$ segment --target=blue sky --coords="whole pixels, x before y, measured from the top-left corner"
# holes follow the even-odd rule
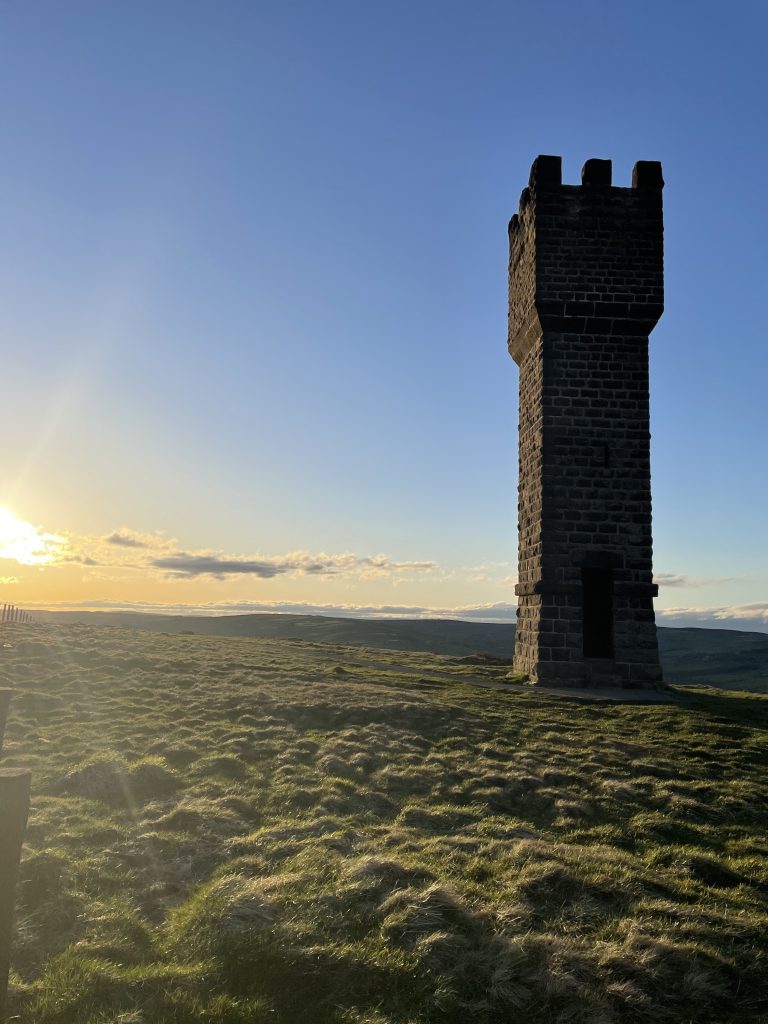
[[[9,600],[179,606],[473,609],[509,607],[516,561],[517,370],[506,351],[506,226],[536,153],[563,154],[564,180],[577,183],[582,162],[593,156],[614,159],[614,183],[627,185],[636,159],[661,159],[665,176],[667,312],[651,338],[655,566],[662,579],[660,621],[768,629],[766,330],[763,312],[766,272],[766,6],[756,3],[437,3],[79,2],[0,5],[0,127],[4,144],[0,172],[0,311],[6,432],[14,437],[0,458],[0,499],[19,517],[59,540],[59,557],[29,566],[1,563]],[[153,564],[184,556],[250,563],[252,570],[195,573]]]

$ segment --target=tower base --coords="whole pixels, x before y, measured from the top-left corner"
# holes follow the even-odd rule
[[[657,586],[643,583],[615,583],[609,574],[602,583],[599,575],[597,595],[590,592],[593,582],[587,574],[581,584],[551,588],[542,582],[518,586],[518,619],[516,629],[514,671],[527,675],[533,685],[552,687],[654,689],[662,685],[662,670],[659,658],[653,602]],[[601,595],[599,587],[604,585],[606,593]]]

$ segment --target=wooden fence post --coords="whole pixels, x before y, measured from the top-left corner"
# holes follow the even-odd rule
[[[0,754],[2,753],[3,745],[3,741],[10,701],[13,690],[9,688],[0,688]]]
[[[7,1009],[7,993],[15,902],[15,895],[21,850],[28,819],[31,779],[31,772],[23,769],[0,769],[0,1022],[5,1020]]]

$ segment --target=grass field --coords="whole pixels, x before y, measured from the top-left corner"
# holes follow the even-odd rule
[[[60,624],[128,626],[142,631],[225,636],[240,636],[264,639],[300,639],[305,641],[454,655],[469,655],[478,651],[509,658],[514,654],[515,625],[451,619],[381,619],[262,613],[256,614],[192,616],[137,612],[78,612],[35,612],[36,620]],[[706,684],[722,688],[768,692],[768,634],[727,629],[657,627],[659,651],[666,681],[687,685]]]
[[[470,679],[504,679],[506,669],[469,665],[448,657],[297,642],[145,633],[110,626],[3,626],[0,685],[16,687],[6,738],[5,766],[29,765],[34,771],[33,804],[21,871],[11,1010],[21,1024],[370,1024],[432,1022],[662,1022],[716,1024],[768,1021],[768,697],[688,688],[668,706],[590,706],[528,690],[502,691],[473,686]]]

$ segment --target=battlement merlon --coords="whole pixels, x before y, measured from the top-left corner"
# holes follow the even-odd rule
[[[521,194],[519,210],[509,224],[509,351],[518,364],[543,332],[647,338],[663,312],[663,257],[662,170],[659,161],[638,161],[633,169],[631,188],[613,186],[611,160],[589,159],[582,169],[582,185],[563,185],[561,157],[541,155],[532,164],[528,187]]]

